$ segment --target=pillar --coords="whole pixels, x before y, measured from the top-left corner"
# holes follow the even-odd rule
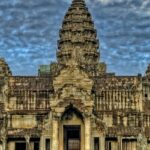
[[[42,135],[40,139],[40,150],[45,150],[45,139],[43,135]]]
[[[59,126],[58,121],[58,119],[57,118],[53,118],[52,125],[53,129],[52,127],[52,150],[58,150],[59,144],[58,130],[58,124]]]
[[[7,148],[6,143],[7,145],[7,141],[6,136],[4,139],[3,137],[2,144],[2,150],[6,150]]]
[[[34,150],[34,142],[30,142],[30,150]]]
[[[127,143],[127,150],[131,150],[130,147],[130,140],[128,140]]]
[[[88,118],[85,118],[85,150],[91,150],[91,124],[90,117],[86,117]]]
[[[118,150],[122,150],[122,137],[120,136],[118,136]]]
[[[100,150],[105,150],[105,136],[103,134],[100,138]]]
[[[15,150],[15,142],[14,141],[12,142],[8,142],[8,150]]]
[[[30,150],[30,136],[26,135],[25,137],[26,143],[26,150]]]

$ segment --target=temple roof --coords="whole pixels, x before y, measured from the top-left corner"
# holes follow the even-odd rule
[[[57,56],[58,62],[62,64],[67,64],[68,60],[72,59],[76,60],[76,62],[84,64],[94,64],[98,62],[99,60],[99,54],[98,50],[99,46],[99,41],[97,40],[97,36],[93,21],[84,1],[85,0],[73,0],[71,5],[68,10],[64,18],[63,24],[62,25],[62,29],[60,29],[60,39],[58,42],[58,49]]]

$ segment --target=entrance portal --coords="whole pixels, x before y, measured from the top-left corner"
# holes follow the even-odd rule
[[[80,134],[81,130],[79,124],[78,126],[74,125],[68,126],[69,125],[65,125],[64,128],[64,150],[80,150],[80,144],[81,146],[80,141]]]
[[[16,148],[14,149],[19,150],[26,150],[26,143],[23,143],[19,142],[21,143],[16,143]]]

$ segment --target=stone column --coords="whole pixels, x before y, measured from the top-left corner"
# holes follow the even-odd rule
[[[45,150],[45,140],[43,134],[40,139],[40,150]]]
[[[26,143],[26,150],[30,150],[30,136],[26,135],[25,137]]]
[[[15,150],[15,142],[8,142],[7,146],[8,144],[8,150]]]
[[[85,118],[85,150],[91,150],[91,122],[90,117],[86,117],[88,118]]]
[[[0,150],[2,150],[2,144],[0,144]]]
[[[105,136],[103,134],[100,138],[100,150],[105,150]]]
[[[30,150],[34,150],[34,142],[30,142]]]
[[[3,137],[2,144],[2,150],[7,150],[7,141],[6,136],[4,139]]]
[[[58,122],[58,118],[53,118],[52,125],[52,150],[58,150],[59,145],[59,141],[58,130],[59,123]]]
[[[118,150],[122,150],[122,137],[120,136],[118,136]]]

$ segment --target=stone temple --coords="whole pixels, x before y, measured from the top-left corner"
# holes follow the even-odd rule
[[[144,76],[140,75],[134,76],[117,76],[113,73],[106,72],[106,64],[99,61],[100,60],[99,43],[92,19],[84,0],[73,0],[63,20],[62,27],[59,32],[58,48],[57,53],[57,61],[48,65],[40,65],[37,76],[13,76],[8,65],[4,59],[0,59],[0,150],[150,150],[150,64],[148,67]]]

